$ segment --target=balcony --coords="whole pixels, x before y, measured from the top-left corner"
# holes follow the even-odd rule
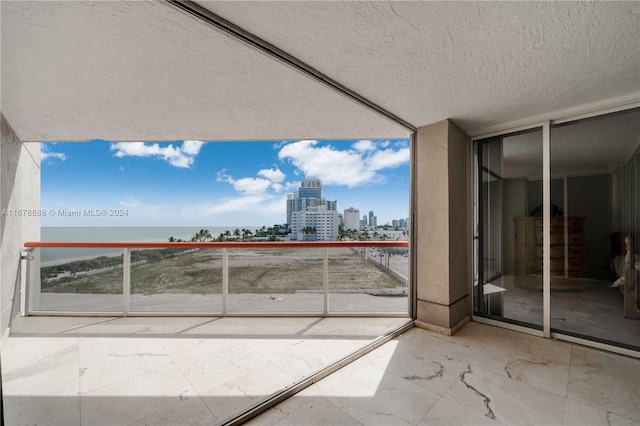
[[[596,424],[601,421],[632,425],[640,420],[638,408],[640,360],[471,322],[453,338],[412,327],[408,314],[408,287],[401,277],[409,265],[400,250],[407,248],[407,242],[256,243],[36,243],[27,243],[27,281],[22,302],[30,316],[17,317],[2,353],[3,382],[6,424],[82,425],[163,424],[356,424]],[[112,264],[78,270],[80,259],[43,263],[41,258],[52,255],[47,251],[80,249],[117,251],[92,257]],[[173,280],[188,276],[189,286],[152,286],[161,278]],[[287,286],[276,288],[265,284],[275,272]],[[388,275],[387,287],[378,285],[378,274]],[[206,278],[202,281],[199,266],[206,265]],[[365,274],[367,286],[353,278]],[[295,262],[294,274],[284,266]]]
[[[544,424],[637,424],[640,420],[638,403],[640,396],[640,360],[472,322],[451,338],[415,327],[392,339],[393,331],[406,321],[399,318],[203,318],[199,317],[139,318],[51,317],[18,317],[2,353],[5,420],[7,425],[185,425],[238,424],[246,420],[255,425],[323,425],[330,424],[371,425],[409,424],[413,425]],[[263,404],[269,397],[283,400],[271,409]],[[372,348],[370,352],[350,364],[346,364]]]
[[[124,243],[30,242],[25,244],[28,276],[23,295],[23,312],[32,315],[213,315],[217,316],[250,315],[286,315],[309,316],[356,315],[408,316],[409,285],[408,241],[385,241],[369,242],[349,241],[343,242],[221,242]]]

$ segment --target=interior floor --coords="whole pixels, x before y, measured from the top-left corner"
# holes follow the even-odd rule
[[[551,327],[556,331],[614,343],[618,343],[636,350],[640,349],[640,320],[624,318],[623,313],[624,298],[619,288],[613,287],[611,281],[580,278],[571,278],[551,277]],[[500,315],[500,310],[503,318],[541,326],[543,311],[542,275],[521,276],[505,275],[492,281],[490,289],[489,308],[493,315]]]

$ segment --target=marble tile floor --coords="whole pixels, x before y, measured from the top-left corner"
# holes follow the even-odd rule
[[[552,280],[551,307],[551,327],[557,330],[607,341],[622,343],[629,347],[640,348],[640,320],[624,318],[623,313],[623,296],[618,288],[612,288],[610,283],[606,281],[585,279],[575,279],[575,284],[566,291],[555,291]],[[513,282],[518,278],[507,275],[493,282],[507,291],[503,292],[503,317],[528,323],[542,325],[542,317],[543,307],[542,292],[519,287]]]
[[[417,328],[412,329],[246,423],[252,425],[552,425],[640,425],[640,360],[554,340],[546,339],[472,322],[451,338]]]
[[[70,318],[24,318],[2,349],[2,357],[7,424],[195,425],[215,424],[241,408],[322,364],[326,359],[359,346],[400,324],[402,320],[351,318],[240,318],[210,319],[184,318],[122,318],[118,319]],[[640,425],[640,360],[472,322],[452,337],[414,328],[247,422],[252,425],[391,425],[395,424],[436,425],[526,424],[537,425]]]
[[[208,425],[217,424],[262,399],[366,345],[378,337],[406,323],[408,318],[319,318],[229,317],[225,318],[181,317],[130,317],[126,318],[54,317],[18,317],[11,328],[11,334],[1,348],[5,425]]]

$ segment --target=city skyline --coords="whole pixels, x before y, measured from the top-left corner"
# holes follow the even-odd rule
[[[55,214],[42,217],[41,226],[260,226],[286,223],[287,194],[293,193],[307,176],[316,176],[322,181],[324,199],[337,200],[339,213],[352,206],[363,211],[375,210],[380,225],[409,215],[409,141],[405,139],[391,140],[364,140],[320,141],[312,140],[245,142],[219,142],[183,141],[159,143],[128,142],[120,143],[98,140],[87,143],[42,143],[41,210]],[[106,210],[107,215],[55,216],[57,210]],[[112,211],[121,215],[109,215]]]

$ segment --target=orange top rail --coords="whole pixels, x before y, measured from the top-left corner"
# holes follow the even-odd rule
[[[24,243],[24,247],[29,248],[143,248],[147,249],[158,248],[207,248],[211,249],[222,248],[320,248],[367,247],[409,247],[409,241],[325,241],[303,242],[298,241],[282,242],[271,242],[267,241],[263,242],[54,242],[30,241]]]

